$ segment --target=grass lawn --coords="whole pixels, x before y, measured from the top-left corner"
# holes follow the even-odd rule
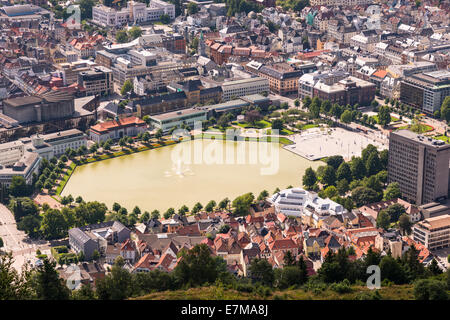
[[[391,123],[394,122],[396,122],[400,120],[399,118],[392,116],[391,117]],[[372,117],[377,121],[375,122],[379,123],[379,120],[377,115],[373,116]]]
[[[294,134],[294,132],[288,129],[284,128],[283,129],[280,133],[282,135],[290,135]]]
[[[271,127],[271,123],[267,121],[263,120],[259,120],[261,121],[256,121],[254,125],[246,122],[242,123],[237,123],[239,122],[232,123],[244,128],[251,128],[262,129],[266,128]]]
[[[61,193],[74,170],[76,166],[76,164],[72,162],[62,180],[58,186],[56,190],[56,194],[58,195]]]
[[[448,144],[450,144],[450,138],[448,136],[440,135],[441,136],[437,136],[433,137],[434,139],[441,140],[447,143]]]
[[[423,128],[423,132],[421,133],[424,133],[429,132],[434,130],[434,128],[426,124],[422,124]],[[398,130],[405,129],[415,132],[414,130],[411,130],[411,126],[413,125],[404,125],[406,126],[402,126],[397,129]],[[416,133],[418,133],[417,131]]]
[[[182,290],[158,292],[131,299],[136,300],[183,300],[187,299],[194,300],[209,300],[213,299],[222,300],[232,300],[236,299],[249,300],[261,300],[266,299],[271,300],[275,299],[290,300],[357,300],[362,298],[369,299],[373,296],[374,292],[366,287],[353,285],[351,291],[347,293],[339,293],[329,289],[315,293],[301,289],[278,291],[274,291],[266,297],[263,297],[257,293],[240,292],[235,290],[219,288],[213,286],[197,288],[193,288],[186,290]],[[382,300],[414,300],[413,285],[393,285],[388,287],[382,287],[377,290]]]
[[[304,130],[312,128],[319,127],[319,125],[317,124],[306,124],[302,126],[301,129],[302,130]]]

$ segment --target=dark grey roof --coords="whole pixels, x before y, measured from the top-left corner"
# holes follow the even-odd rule
[[[87,235],[79,228],[73,228],[68,231],[69,232],[69,236],[76,239],[77,242],[81,243],[85,243],[92,239]]]

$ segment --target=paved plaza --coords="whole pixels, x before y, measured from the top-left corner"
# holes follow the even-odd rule
[[[354,132],[340,128],[312,128],[304,131],[300,134],[296,134],[288,137],[295,144],[284,146],[286,150],[290,151],[310,160],[317,160],[326,157],[337,155],[343,156],[345,160],[350,160],[352,156],[360,156],[363,149],[369,144],[374,144],[379,150],[388,149],[388,143],[384,136],[376,132],[367,134]]]

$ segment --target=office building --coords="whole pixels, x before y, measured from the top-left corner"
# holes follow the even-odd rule
[[[428,113],[433,114],[435,111],[440,110],[442,103],[446,96],[450,96],[450,71],[444,70],[440,70],[436,71],[428,72],[413,75],[404,79],[400,85],[400,101],[413,107]]]
[[[422,244],[430,250],[438,249],[448,247],[450,243],[450,214],[443,215],[426,219],[414,225],[412,229],[413,231],[413,240]]]
[[[150,120],[153,126],[159,129],[161,129],[164,133],[175,127],[179,127],[183,124],[187,125],[193,129],[195,121],[203,121],[207,119],[207,111],[199,108],[190,108],[188,109],[150,116]]]
[[[408,130],[400,130],[396,132],[391,132],[389,139],[388,181],[387,183],[398,182],[403,198],[409,202],[419,205],[448,198],[450,144],[446,144],[442,141],[437,140],[419,135]]]
[[[253,78],[224,82],[222,85],[222,99],[225,101],[231,100],[234,97],[238,98],[242,96],[255,94],[259,94],[264,92],[268,93],[270,89],[269,87],[269,83],[268,79],[260,77],[255,77],[257,78]]]
[[[113,90],[113,85],[112,70],[102,66],[96,66],[92,70],[80,72],[78,76],[78,83],[84,90],[86,96],[96,95],[105,96],[112,94]]]

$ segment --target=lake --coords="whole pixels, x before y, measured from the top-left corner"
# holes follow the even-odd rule
[[[77,167],[63,190],[62,195],[82,196],[85,201],[98,201],[106,203],[109,209],[115,201],[130,210],[137,205],[143,211],[160,210],[163,214],[170,206],[178,210],[183,204],[191,208],[197,201],[204,205],[211,200],[218,202],[227,197],[232,200],[236,197],[248,192],[253,192],[256,198],[264,188],[271,194],[278,186],[281,190],[289,185],[300,186],[304,170],[311,166],[314,170],[323,163],[319,161],[310,161],[283,149],[279,143],[206,140],[195,140],[84,165]]]

